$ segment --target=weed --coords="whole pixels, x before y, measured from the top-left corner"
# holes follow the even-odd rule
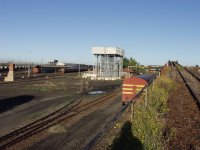
[[[39,119],[42,115],[44,113],[40,112],[35,112],[31,114],[28,116],[28,117],[30,121],[33,121]]]
[[[58,134],[56,133],[61,133],[59,134],[64,133],[66,132],[66,128],[64,126],[58,125],[54,125],[56,126],[52,126],[51,129],[50,127],[48,131],[51,133]]]
[[[172,91],[176,88],[176,86],[174,82],[168,78],[164,76],[162,76],[155,81],[154,88],[151,85],[148,89],[148,101],[147,106],[145,106],[144,97],[144,95],[140,97],[142,98],[135,104],[134,109],[133,130],[133,131],[137,137],[141,140],[143,144],[145,149],[152,150],[157,149],[155,150],[160,150],[164,149],[164,143],[163,136],[162,132],[164,127],[164,119],[163,114],[165,114],[170,110],[167,106],[167,100]]]

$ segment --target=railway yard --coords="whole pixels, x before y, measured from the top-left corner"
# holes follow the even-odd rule
[[[84,149],[94,149],[96,150],[111,149],[111,144],[114,138],[118,137],[122,125],[127,121],[134,119],[134,117],[130,119],[130,112],[132,112],[132,100],[135,102],[140,100],[138,94],[129,102],[122,106],[122,88],[123,80],[92,80],[80,78],[79,73],[65,73],[65,75],[53,74],[27,80],[21,79],[12,83],[0,83],[0,149],[8,149],[12,150],[25,149],[35,150],[46,149],[52,150],[59,149],[75,150]],[[166,103],[169,109],[165,116],[165,126],[162,130],[162,133],[164,142],[163,149],[173,150],[176,149],[185,149],[200,150],[200,73],[189,68],[184,68],[176,62],[170,62],[161,69],[161,76],[166,76],[172,80],[177,84],[177,88],[171,92]],[[143,95],[145,87],[140,89],[139,93]],[[117,149],[123,149],[121,146]]]
[[[120,99],[116,100],[117,96],[120,93],[118,88],[120,87],[121,81],[112,82],[108,81],[103,82],[99,81],[89,82],[85,80],[82,80],[73,74],[66,77],[41,80],[27,82],[4,84],[1,85],[1,116],[0,114],[1,121],[0,125],[1,127],[0,136],[1,134],[0,143],[0,149],[42,149],[51,148],[53,149],[67,147],[71,149],[78,149],[90,139],[103,125],[105,120],[107,120],[120,108],[121,104]],[[88,94],[89,91],[100,91],[100,90],[106,93],[97,95]],[[64,141],[56,139],[61,138],[66,138]],[[94,120],[97,116],[99,120]],[[108,109],[109,105],[112,109]],[[9,90],[9,93],[5,92]],[[72,125],[76,123],[76,126]]]
[[[199,18],[200,12],[200,0],[152,0],[144,0],[140,1],[132,0],[88,0],[84,1],[62,0],[27,0],[0,0],[0,108],[0,150],[200,150],[200,41],[200,22]]]

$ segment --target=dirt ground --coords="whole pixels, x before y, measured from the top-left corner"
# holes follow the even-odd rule
[[[121,137],[120,136],[120,132],[124,129],[122,129],[127,122],[131,122],[131,110],[129,107],[122,115],[116,123],[110,128],[109,132],[107,132],[93,148],[95,150],[110,150],[110,146],[113,142],[113,140],[121,140],[117,138]],[[123,144],[128,144],[132,143],[132,142],[134,143],[137,141],[134,139],[129,139],[128,141],[126,135],[128,135],[129,133],[133,135],[132,130],[131,128],[128,134],[127,133],[127,131],[124,132],[126,132],[125,135],[121,141],[124,141],[125,139],[125,143]],[[133,147],[133,150],[137,149],[136,148]],[[121,149],[119,145],[118,149]],[[138,150],[142,150],[140,149],[138,149]],[[130,138],[129,136],[128,138]],[[131,142],[129,141],[131,140]],[[132,127],[132,124],[131,125]]]
[[[0,136],[2,136],[23,126],[31,122],[44,116],[70,102],[76,97],[79,97],[85,94],[89,91],[96,90],[101,90],[108,91],[114,87],[118,86],[119,88],[121,81],[114,82],[104,81],[88,81],[82,80],[76,77],[71,77],[69,78],[64,78],[42,81],[27,83],[1,85],[0,88],[0,128],[1,128],[0,132]]]
[[[189,93],[188,90],[181,80],[181,79],[177,72],[173,69],[171,76],[177,83],[179,86],[177,90],[171,95],[168,101],[168,106],[170,109],[170,111],[167,116],[166,124],[166,128],[164,132],[166,140],[168,144],[166,149],[173,150],[184,150],[200,150],[200,111],[196,103],[196,102]]]
[[[87,111],[89,112],[84,112],[69,122],[61,122],[63,123],[59,125],[64,129],[64,131],[50,134],[44,139],[39,142],[36,143],[28,149],[33,150],[47,149],[52,150],[56,149],[60,150],[64,149],[75,150],[80,150],[100,131],[107,121],[109,121],[113,116],[120,108],[121,107],[121,103],[119,97],[118,98],[100,105],[99,107],[92,110]]]
[[[1,127],[0,134],[1,136],[29,123],[43,116],[60,107],[64,104],[68,103],[76,96],[80,95],[80,80],[73,82],[67,79],[55,79],[57,80],[46,81],[27,83],[15,84],[1,85],[0,88],[0,129]]]

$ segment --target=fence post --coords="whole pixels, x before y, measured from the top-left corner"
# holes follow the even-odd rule
[[[133,103],[132,101],[131,108],[131,123],[133,120]]]
[[[148,84],[145,90],[145,107],[147,107],[148,101],[147,103],[148,99]]]
[[[154,78],[152,82],[153,86],[152,84],[152,89],[154,89],[154,83],[155,85],[154,80],[155,80]]]

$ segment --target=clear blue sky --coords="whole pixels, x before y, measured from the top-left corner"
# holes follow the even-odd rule
[[[151,64],[163,64],[170,60],[178,60],[183,65],[193,65],[200,64],[200,0],[0,0],[0,61],[3,60],[27,61],[30,57],[31,61],[41,62],[42,58],[45,61],[56,59],[65,62],[72,62],[92,64],[94,61],[91,51],[91,46],[116,46],[125,49],[126,57],[132,57],[142,64],[146,65]]]

